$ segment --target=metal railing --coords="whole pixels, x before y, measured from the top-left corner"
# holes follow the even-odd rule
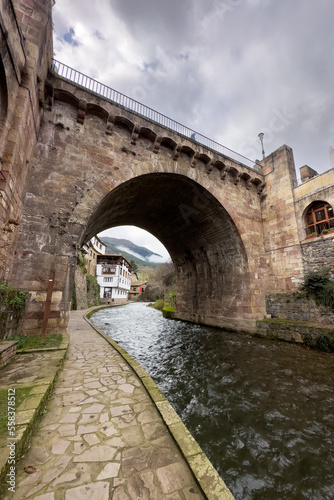
[[[52,64],[51,69],[56,75],[66,79],[111,101],[126,108],[175,132],[195,141],[200,144],[227,157],[231,158],[239,162],[252,169],[259,170],[256,164],[256,162],[232,150],[209,138],[152,109],[135,100],[80,72],[52,58]]]

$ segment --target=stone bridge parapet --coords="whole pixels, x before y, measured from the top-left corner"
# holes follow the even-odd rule
[[[194,139],[189,138],[155,122],[116,103],[103,98],[96,94],[51,73],[48,80],[47,87],[46,101],[50,111],[55,101],[66,103],[72,106],[77,112],[77,123],[83,125],[87,116],[94,116],[100,118],[105,124],[105,131],[106,135],[112,135],[117,128],[125,129],[129,134],[131,146],[136,146],[140,139],[147,140],[149,149],[158,155],[162,147],[168,148],[174,161],[182,154],[186,156],[192,168],[202,165],[208,176],[215,168],[218,172],[221,180],[225,180],[227,176],[235,184],[241,183],[246,189],[255,188],[260,195],[263,191],[265,184],[261,166],[259,162],[252,168],[238,161],[202,145]],[[136,155],[135,149],[123,147],[123,152]]]

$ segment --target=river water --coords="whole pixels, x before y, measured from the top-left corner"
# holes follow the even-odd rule
[[[310,350],[297,345],[254,338],[247,334],[236,334],[213,328],[163,318],[161,313],[143,303],[132,303],[125,306],[99,310],[90,320],[116,341],[145,368],[170,402],[238,500],[334,500],[334,355]]]

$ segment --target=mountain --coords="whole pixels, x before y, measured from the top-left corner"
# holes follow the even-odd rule
[[[129,240],[125,239],[121,239],[110,237],[104,237],[100,238],[103,243],[107,245],[106,253],[114,254],[118,254],[120,253],[129,261],[133,260],[138,266],[147,266],[148,264],[153,267],[157,265],[162,262],[162,256],[150,250],[145,247],[139,246],[135,244]]]

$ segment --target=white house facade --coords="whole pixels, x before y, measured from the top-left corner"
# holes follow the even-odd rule
[[[109,302],[117,304],[128,302],[128,296],[131,285],[131,264],[121,255],[97,255],[97,262],[96,275],[98,283],[100,286],[100,298],[105,302]]]

